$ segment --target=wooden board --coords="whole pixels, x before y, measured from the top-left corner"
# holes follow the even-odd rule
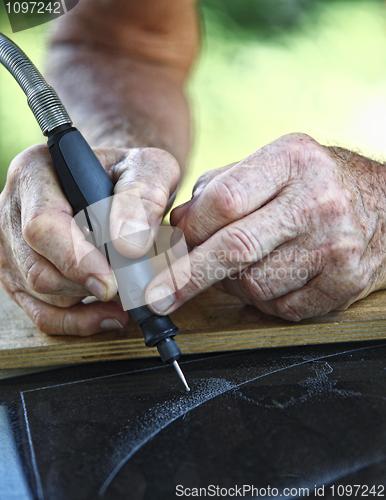
[[[198,353],[268,347],[379,339],[386,338],[386,291],[376,292],[343,312],[332,312],[327,315],[314,318],[295,323],[264,315],[251,306],[243,306],[237,299],[211,289],[188,302],[171,316],[180,329],[177,339],[183,353]],[[88,337],[50,336],[39,332],[25,314],[0,287],[0,369],[7,369],[68,364],[95,361],[154,356],[158,356],[157,349],[145,347],[140,329],[132,320],[124,330],[109,332]]]

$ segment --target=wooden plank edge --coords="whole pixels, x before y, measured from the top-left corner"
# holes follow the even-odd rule
[[[377,340],[386,338],[386,320],[381,320],[371,321],[355,322],[356,327],[351,323],[345,323],[315,325],[310,329],[310,325],[285,328],[268,329],[263,331],[247,330],[239,332],[229,331],[219,333],[182,334],[178,336],[178,342],[183,353],[190,354],[262,348],[306,345],[354,341]],[[48,346],[32,348],[15,349],[0,353],[0,369],[23,368],[45,365],[70,364],[110,360],[127,359],[158,356],[157,350],[153,348],[147,348],[141,339],[125,339],[108,342],[83,343]]]

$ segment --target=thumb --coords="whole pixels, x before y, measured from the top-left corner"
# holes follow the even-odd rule
[[[122,254],[130,258],[138,258],[146,254],[154,243],[159,226],[175,191],[178,184],[180,173],[180,168],[174,157],[165,151],[154,148],[135,148],[130,150],[123,160],[112,168],[115,186],[110,218],[110,232],[115,248]]]

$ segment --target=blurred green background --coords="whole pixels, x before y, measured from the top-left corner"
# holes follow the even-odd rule
[[[194,124],[194,141],[190,161],[190,167],[177,199],[177,204],[189,199],[195,181],[201,173],[241,159],[265,144],[284,134],[292,132],[305,132],[324,144],[336,144],[347,147],[382,161],[386,154],[386,8],[384,0],[201,0],[200,7],[203,23],[203,40],[201,53],[193,71],[188,90],[192,105]],[[44,140],[20,89],[6,71],[0,72],[0,188],[4,185],[7,168],[13,157],[27,147]],[[47,38],[53,22],[12,35],[2,1],[0,7],[0,29],[22,47],[39,67],[43,69]]]

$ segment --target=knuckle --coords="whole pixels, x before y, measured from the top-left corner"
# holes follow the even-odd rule
[[[338,185],[334,182],[326,181],[327,185],[321,189],[319,188],[318,193],[315,197],[316,207],[320,218],[331,223],[331,218],[334,218],[335,229],[339,229],[343,230],[352,225],[352,209],[350,199],[350,194],[343,187]]]
[[[242,285],[252,299],[260,301],[266,301],[271,300],[275,298],[275,294],[273,290],[273,286],[268,276],[263,273],[259,267],[252,267],[243,272],[241,279]]]
[[[38,259],[33,262],[29,267],[28,263],[25,277],[27,284],[32,291],[36,293],[40,293],[45,294],[50,292],[50,280],[49,276],[50,274],[49,269],[47,265],[43,259]]]
[[[317,184],[311,186],[307,194],[307,198],[301,203],[300,207],[297,211],[309,225],[316,228],[323,236],[323,234],[331,241],[332,237],[337,240],[343,240],[345,244],[349,245],[353,242],[362,246],[366,239],[359,227],[358,218],[353,212],[352,197],[348,189],[342,186],[329,176],[325,176],[325,178],[320,180]]]
[[[296,156],[300,154],[303,159],[303,155],[308,153],[314,150],[321,150],[320,144],[307,134],[301,133],[291,133],[284,136],[286,146],[285,146],[288,153]]]
[[[188,295],[195,294],[203,290],[208,286],[206,274],[205,273],[201,266],[192,266],[191,270],[182,269],[179,278],[181,283],[185,282],[189,283],[181,289],[181,293]]]
[[[169,193],[162,187],[156,184],[142,183],[141,187],[140,185],[141,200],[157,208],[158,207],[163,212],[168,202],[169,197]]]
[[[62,334],[79,336],[81,335],[81,331],[79,326],[77,322],[72,320],[74,319],[73,318],[70,311],[64,311],[64,314],[62,315],[61,322],[61,326],[60,326]]]
[[[30,214],[28,218],[22,222],[22,233],[23,237],[26,242],[30,247],[34,248],[43,242],[45,237],[47,233],[47,224],[48,222],[44,216],[44,214],[36,212],[35,214]]]
[[[15,157],[11,162],[8,168],[7,175],[7,187],[9,186],[13,186],[18,183],[20,176],[21,169],[22,165],[18,160],[18,157]]]
[[[33,322],[38,329],[43,333],[48,334],[52,333],[53,330],[51,322],[50,322],[44,309],[40,307],[37,307],[32,310],[31,317]]]
[[[28,166],[29,167],[31,163],[40,159],[49,157],[47,146],[42,144],[38,144],[30,147],[17,155],[11,162],[8,170],[7,177],[7,181],[12,183],[19,180],[25,170],[29,170]]]
[[[249,230],[234,226],[234,227],[223,228],[221,236],[220,246],[226,253],[226,261],[232,264],[246,265],[251,264],[259,260],[263,254],[263,250],[259,242],[253,234]]]
[[[163,215],[169,199],[169,193],[165,187],[162,187],[157,184],[141,181],[126,181],[122,178],[122,182],[118,181],[119,189],[126,191],[138,190],[138,203],[144,203],[157,215]],[[134,191],[132,196],[135,196]]]
[[[299,175],[303,174],[304,170],[308,170],[312,169],[314,165],[320,165],[319,161],[321,153],[325,162],[326,156],[321,145],[311,137],[306,134],[300,133],[294,133],[284,136],[282,145],[283,149],[283,153],[289,160],[290,171]]]
[[[203,190],[215,176],[217,172],[211,171],[207,172],[206,172],[199,177],[194,186],[192,192],[193,196],[197,196],[200,195]]]
[[[179,166],[177,161],[173,155],[166,151],[158,148],[148,147],[149,148],[144,148],[140,150],[143,161],[147,163],[154,164],[157,168],[162,170],[165,167],[170,168],[173,170],[179,171]]]
[[[55,318],[47,311],[43,308],[37,306],[32,312],[32,320],[36,327],[43,333],[51,335],[53,334],[58,335],[62,334],[71,335],[79,335],[80,331],[76,323],[72,321],[70,311],[64,311],[60,314],[55,314]]]
[[[365,250],[365,246],[361,240],[357,235],[348,235],[335,239],[330,246],[328,253],[329,259],[332,266],[345,272],[347,276],[357,275],[360,267],[361,258]]]
[[[169,152],[156,148],[136,148],[130,150],[124,159],[113,167],[113,177],[117,179],[114,191],[116,195],[123,193],[137,197],[149,207],[151,211],[160,216],[162,216],[168,204],[170,195],[176,187],[178,183],[180,175],[180,168],[176,159]],[[138,190],[140,195],[136,193],[132,190]],[[131,190],[134,193],[127,193]]]
[[[296,133],[290,133],[285,135],[284,138],[290,143],[303,145],[319,145],[319,143],[312,138],[312,137],[307,134],[299,132],[294,132]]]
[[[180,175],[180,167],[175,157],[168,152],[162,149],[150,147],[145,148],[137,148],[129,152],[128,158],[130,163],[136,165],[146,165],[146,171],[148,176],[162,176],[162,179],[167,179],[171,185],[175,185],[178,183]]]
[[[27,160],[30,159],[32,160],[40,158],[42,155],[46,157],[49,157],[49,152],[46,144],[37,144],[39,145],[34,145],[28,148],[24,151],[17,156],[19,156]]]
[[[248,193],[242,184],[234,177],[221,178],[219,175],[213,179],[208,185],[209,191],[209,195],[213,200],[215,205],[220,213],[227,219],[234,219],[246,214],[248,203]]]

